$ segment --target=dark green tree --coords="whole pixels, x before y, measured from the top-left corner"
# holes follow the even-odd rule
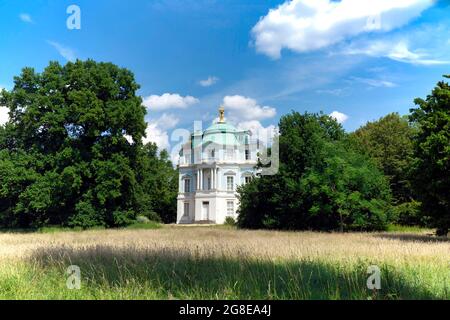
[[[280,130],[279,140],[280,166],[278,174],[271,176],[262,176],[239,189],[240,211],[238,221],[239,227],[250,228],[340,230],[366,230],[383,229],[389,221],[388,212],[390,200],[390,191],[386,180],[370,159],[353,150],[341,126],[334,120],[327,116],[294,112],[281,118],[279,126]]]
[[[420,202],[416,201],[413,192],[411,184],[411,170],[414,159],[413,150],[413,138],[417,130],[416,125],[410,124],[407,116],[402,117],[397,113],[391,113],[373,122],[369,122],[354,132],[350,134],[350,138],[358,151],[371,157],[389,180],[393,198],[392,216],[396,218],[397,223],[404,225],[426,225],[426,219],[423,219],[419,213]]]
[[[155,143],[149,143],[142,147],[139,167],[140,201],[142,205],[140,209],[140,214],[144,215],[152,220],[160,219],[165,223],[171,223],[175,222],[177,213],[176,200],[178,193],[178,170],[174,170],[172,162],[169,159],[169,155],[165,149],[158,153],[158,149]]]
[[[437,228],[437,235],[447,235],[450,227],[450,87],[448,83],[441,80],[425,100],[419,98],[415,99],[415,103],[418,107],[411,110],[411,114],[410,118],[413,123],[417,124],[419,131],[415,139],[414,152],[416,159],[414,166],[414,185],[417,195],[422,202],[422,210],[424,215],[431,216],[433,225]]]
[[[0,104],[10,108],[10,120],[0,135],[0,191],[0,220],[2,224],[24,227],[54,224],[88,227],[96,225],[117,226],[129,223],[142,205],[136,191],[140,187],[137,178],[141,141],[145,133],[145,109],[136,93],[139,87],[130,71],[118,67],[110,63],[99,63],[90,60],[68,63],[64,66],[52,61],[42,73],[37,73],[31,68],[25,68],[20,76],[14,78],[14,87],[10,92],[3,91],[0,98]],[[123,135],[130,135],[136,143],[129,143]]]
[[[306,173],[301,182],[302,194],[310,219],[314,221],[313,225],[320,225],[321,221],[329,221],[332,229],[364,231],[373,230],[384,230],[390,219],[389,213],[390,191],[386,179],[371,161],[365,156],[360,154],[348,146],[348,142],[344,140],[339,142],[329,143],[325,145],[323,162]]]
[[[412,197],[412,193],[409,178],[411,165],[413,161],[413,137],[416,131],[414,127],[410,125],[407,117],[402,117],[397,113],[392,113],[373,122],[369,122],[349,136],[355,141],[357,149],[373,158],[378,166],[389,179],[394,199],[397,203],[401,203],[410,201]]]

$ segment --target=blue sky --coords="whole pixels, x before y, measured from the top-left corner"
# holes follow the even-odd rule
[[[450,74],[450,5],[448,1],[419,0],[344,0],[340,1],[322,0],[263,1],[247,0],[138,0],[129,1],[107,0],[86,1],[18,0],[0,0],[0,87],[11,88],[13,78],[26,65],[41,71],[51,59],[64,63],[68,60],[91,58],[100,61],[109,61],[132,70],[141,86],[140,94],[148,108],[148,138],[163,147],[169,147],[171,134],[175,128],[191,128],[194,120],[201,120],[206,127],[216,118],[218,106],[225,104],[229,121],[242,128],[266,130],[275,127],[280,116],[293,110],[300,111],[334,113],[348,131],[390,112],[406,114],[413,105],[413,98],[426,96],[443,74]],[[74,4],[81,9],[81,30],[70,30],[66,27],[67,7]]]

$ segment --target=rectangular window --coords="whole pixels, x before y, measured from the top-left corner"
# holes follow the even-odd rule
[[[247,184],[251,182],[251,177],[247,176],[245,178],[245,184]]]
[[[190,189],[190,179],[185,179],[184,182],[184,192],[187,193],[191,192]]]
[[[208,190],[211,190],[211,178],[208,178],[207,182],[208,184]]]
[[[250,160],[250,150],[245,150],[245,160]]]
[[[189,203],[184,203],[184,216],[189,216]]]
[[[227,190],[230,191],[234,191],[234,177],[228,176],[227,179]]]
[[[230,216],[234,215],[235,214],[234,207],[234,201],[227,201],[227,215]]]

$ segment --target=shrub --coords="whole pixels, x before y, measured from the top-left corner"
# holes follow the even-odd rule
[[[234,218],[230,216],[228,216],[225,218],[225,222],[224,225],[231,226],[235,226],[236,224],[236,222]]]
[[[148,221],[150,222],[142,223],[134,223],[126,227],[126,229],[134,229],[132,230],[139,229],[158,229],[162,227],[163,226],[159,223],[154,221]]]
[[[135,215],[134,211],[130,210],[117,210],[113,212],[114,224],[116,226],[126,226],[132,223],[133,223]]]
[[[144,223],[142,224],[148,223],[150,222],[150,218],[149,220],[146,216],[144,216],[141,215],[137,217],[136,220],[139,223]]]
[[[422,214],[420,209],[421,203],[417,201],[411,200],[413,201],[403,203],[392,207],[391,212],[393,219],[397,224],[405,226],[427,226],[427,220]]]

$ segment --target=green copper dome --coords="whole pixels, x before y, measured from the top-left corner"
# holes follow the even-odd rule
[[[205,134],[209,133],[224,132],[237,132],[237,129],[232,125],[225,122],[219,122],[215,123],[205,130]]]
[[[234,146],[238,146],[242,144],[239,140],[240,139],[242,140],[243,131],[239,131],[236,127],[226,122],[223,116],[224,111],[223,109],[219,109],[221,112],[221,116],[218,122],[214,123],[209,127],[201,134],[193,134],[194,142],[194,147],[201,143],[205,145],[209,143],[214,143],[219,145]],[[194,139],[196,135],[200,139]]]
[[[240,144],[233,133],[215,133],[213,134],[205,134],[203,137],[203,144],[212,143],[218,144],[219,145],[236,146],[240,145]]]

